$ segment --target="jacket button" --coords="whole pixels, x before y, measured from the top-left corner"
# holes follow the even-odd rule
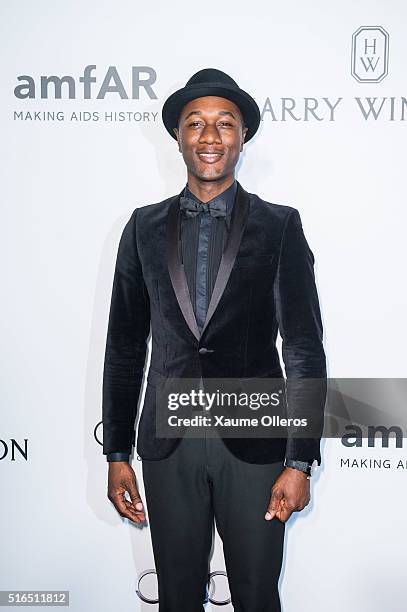
[[[201,354],[205,354],[214,352],[214,349],[208,349],[204,347],[201,347],[198,352]]]

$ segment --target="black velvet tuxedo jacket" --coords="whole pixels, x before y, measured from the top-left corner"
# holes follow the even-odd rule
[[[250,378],[283,376],[276,345],[277,331],[281,333],[283,359],[287,381],[307,378],[326,379],[326,363],[323,345],[323,331],[314,274],[314,257],[304,235],[299,213],[295,208],[268,202],[246,191],[238,182],[228,236],[201,335],[197,325],[181,258],[179,199],[182,192],[161,202],[135,209],[121,234],[114,276],[108,326],[103,378],[103,454],[125,451],[135,444],[135,423],[150,331],[152,335],[152,350],[143,407],[138,428],[137,452],[142,459],[161,459],[170,455],[182,438],[156,438],[155,428],[156,386],[167,378]],[[312,438],[224,438],[223,442],[236,457],[251,463],[269,463],[285,458],[320,463],[320,435]],[[301,416],[301,394],[287,385],[287,416]],[[320,389],[315,397],[314,410],[323,415],[326,391]]]

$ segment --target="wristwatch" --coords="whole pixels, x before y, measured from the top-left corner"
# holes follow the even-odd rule
[[[307,462],[300,461],[289,459],[285,459],[284,467],[288,467],[293,468],[301,471],[307,474],[308,478],[312,476],[311,468],[311,464]]]

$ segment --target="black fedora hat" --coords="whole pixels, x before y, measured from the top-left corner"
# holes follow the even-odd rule
[[[205,96],[216,96],[223,97],[235,103],[239,108],[242,114],[245,125],[248,129],[245,140],[245,142],[249,141],[255,134],[260,124],[260,111],[258,106],[254,99],[248,93],[241,89],[233,79],[225,73],[219,70],[211,68],[207,68],[199,71],[190,78],[184,87],[178,90],[169,96],[165,102],[162,109],[162,117],[164,125],[171,136],[176,139],[173,128],[178,126],[178,120],[183,107],[190,101],[197,98]]]

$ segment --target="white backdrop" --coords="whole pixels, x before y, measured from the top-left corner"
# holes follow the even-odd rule
[[[255,97],[262,111],[262,124],[255,138],[244,149],[236,176],[245,189],[273,202],[298,207],[307,238],[313,251],[325,331],[325,341],[330,377],[406,377],[405,199],[406,86],[405,82],[407,5],[400,0],[329,3],[293,0],[288,4],[267,0],[246,5],[225,1],[154,3],[106,0],[58,3],[3,0],[0,8],[2,97],[1,102],[2,202],[0,254],[2,289],[1,341],[2,349],[0,447],[1,507],[1,553],[0,590],[69,590],[72,611],[157,610],[159,606],[142,603],[135,592],[139,574],[154,566],[148,528],[140,530],[120,518],[106,497],[107,464],[93,432],[101,417],[101,384],[106,328],[115,257],[120,233],[134,208],[177,194],[187,179],[182,157],[161,123],[161,108],[166,97],[204,66],[224,70]],[[323,462],[312,481],[312,504],[288,523],[281,589],[283,612],[400,612],[404,610],[406,470],[396,464],[407,459],[406,449],[346,448],[337,440],[323,443]],[[359,81],[351,74],[352,36],[360,27],[379,26],[388,34],[388,74],[377,83],[362,80],[376,76],[385,58],[381,32],[375,31],[378,47],[358,62]],[[341,467],[341,458],[390,458],[391,468]],[[111,90],[97,99],[109,66],[115,67],[128,99]],[[151,91],[141,87],[138,100],[132,98],[131,67],[149,67],[139,78],[152,78]],[[41,95],[41,76],[71,77],[71,99],[65,82],[58,100],[52,83]],[[94,65],[90,98],[85,99],[81,78],[87,65]],[[217,536],[211,570],[224,570],[221,545]],[[142,583],[147,595],[155,595],[154,579]],[[219,596],[227,595],[226,582],[217,581]],[[141,477],[140,463],[135,458],[132,464]],[[370,100],[376,113],[366,115]],[[27,449],[25,458],[14,444]],[[366,29],[359,42],[373,34]],[[283,115],[283,105],[294,110]]]

